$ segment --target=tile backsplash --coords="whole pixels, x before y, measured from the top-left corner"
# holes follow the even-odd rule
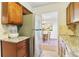
[[[10,33],[17,33],[18,32],[17,27],[16,25],[8,25],[8,29]]]
[[[18,30],[16,25],[3,25],[3,27],[5,31],[5,32],[10,33],[17,33],[18,31]]]

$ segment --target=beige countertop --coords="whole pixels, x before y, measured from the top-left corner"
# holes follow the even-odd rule
[[[79,48],[74,47],[65,40],[64,41],[70,49],[71,51],[75,56],[74,57],[76,56],[79,57]],[[74,44],[74,43],[73,42],[73,44]]]
[[[18,37],[13,39],[5,37],[1,38],[0,39],[0,40],[9,42],[16,43],[17,43],[24,40],[30,38],[25,36],[20,36]]]
[[[79,44],[76,44],[78,41],[75,43],[75,41],[72,42],[71,40],[69,41],[65,39],[63,39],[64,42],[69,48],[74,55],[79,56],[79,47],[76,46]]]

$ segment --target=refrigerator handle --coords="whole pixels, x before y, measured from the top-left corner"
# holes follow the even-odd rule
[[[37,31],[43,30],[41,29],[31,29]]]

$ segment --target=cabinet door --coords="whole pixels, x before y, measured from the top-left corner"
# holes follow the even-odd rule
[[[73,22],[79,22],[79,2],[74,2],[74,17]]]
[[[70,25],[72,23],[73,23],[74,11],[74,7],[73,3],[70,3],[69,8],[70,17],[69,15],[70,22],[69,20]]]
[[[66,10],[66,21],[67,25],[70,24],[70,16],[69,7],[67,7]]]
[[[9,2],[8,5],[8,9],[9,19],[9,23],[12,24],[18,24],[16,25],[21,24],[22,24],[22,6],[21,6],[18,4],[14,2]]]
[[[22,6],[15,2],[2,2],[2,24],[16,24],[17,25],[22,24]]]
[[[17,44],[17,57],[29,57],[29,39],[27,39],[18,43]]]
[[[2,2],[2,16],[1,20],[2,24],[8,24],[8,2]]]
[[[2,41],[2,56],[5,57],[16,57],[16,45],[17,44],[13,43]]]
[[[67,13],[66,14],[67,20],[66,18],[67,22],[68,28],[72,30],[73,31],[75,31],[75,24],[73,24],[74,16],[74,3],[72,3],[74,2],[70,3],[66,10]]]
[[[74,19],[74,3],[70,3],[66,10],[67,23],[67,25],[72,24]]]

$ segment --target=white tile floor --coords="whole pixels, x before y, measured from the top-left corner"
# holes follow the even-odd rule
[[[42,44],[41,49],[42,47],[42,52],[40,56],[41,57],[59,57],[58,54],[58,42],[57,44],[58,40],[54,40],[56,39],[52,40],[46,42]]]
[[[46,51],[43,51],[40,57],[59,57],[57,52],[55,51],[50,51],[44,50]]]

